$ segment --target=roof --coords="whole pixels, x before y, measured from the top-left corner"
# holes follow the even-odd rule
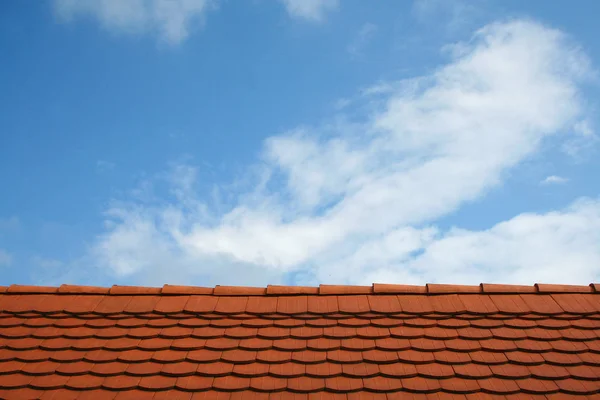
[[[0,399],[147,399],[292,400],[503,399],[531,399],[600,398],[600,305],[600,285],[580,286],[554,285],[517,286],[484,284],[477,286],[440,285],[412,286],[375,284],[371,286],[333,286],[307,287],[273,286],[254,288],[218,286],[213,288],[187,287],[166,285],[161,288],[115,286],[104,288],[65,285],[55,288],[16,285],[0,288]]]

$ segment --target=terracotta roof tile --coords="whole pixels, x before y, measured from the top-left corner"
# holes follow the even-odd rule
[[[487,293],[493,293],[497,294],[504,293],[533,293],[537,291],[537,288],[534,286],[510,285],[498,284],[490,284],[482,283],[480,285],[482,292]]]
[[[335,295],[358,294],[370,294],[372,291],[372,286],[356,286],[334,285],[319,285],[319,294],[324,295],[330,295],[335,294]]]
[[[219,297],[215,296],[199,295],[193,295],[189,296],[188,300],[183,308],[183,311],[193,313],[210,313],[214,311],[218,301]]]
[[[427,284],[426,287],[428,293],[478,293],[482,291],[480,286],[457,285],[437,284]]]
[[[132,286],[126,286],[114,285],[109,289],[109,294],[118,295],[131,295],[154,294],[161,294],[161,288],[146,287]]]
[[[591,283],[589,286],[569,285],[545,284],[537,283],[534,285],[538,292],[543,293],[557,293],[561,292],[568,293],[589,293],[594,291],[594,288]]]
[[[218,285],[214,288],[213,293],[214,295],[237,296],[261,296],[266,294],[266,288],[252,287],[230,286],[220,286]]]
[[[274,285],[266,288],[227,287],[201,288],[166,285],[160,288],[114,286],[110,289],[64,285],[59,288],[12,286],[0,294],[0,398],[108,399],[253,399],[257,400],[318,399],[436,399],[583,398],[600,393],[600,297],[599,286],[537,285],[533,286],[492,285],[469,286],[430,284],[426,286],[375,285],[367,287],[323,285],[316,289]]]
[[[393,294],[402,293],[426,293],[428,289],[424,286],[401,285],[391,284],[373,284],[373,293],[381,294],[386,293],[395,293]]]
[[[266,295],[294,295],[305,294],[314,295],[319,293],[319,287],[310,287],[290,286],[286,286],[271,285],[267,286]]]

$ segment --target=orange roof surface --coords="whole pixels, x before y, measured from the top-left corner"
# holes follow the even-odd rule
[[[103,288],[64,285],[58,288],[20,286],[0,287],[0,399],[147,399],[290,400],[533,399],[600,398],[600,285],[580,286],[552,285],[519,286],[483,284],[479,286],[440,285],[412,286],[375,284],[367,287],[322,285],[318,287],[269,286],[265,288],[226,287],[204,288],[165,285],[161,288],[115,286]]]

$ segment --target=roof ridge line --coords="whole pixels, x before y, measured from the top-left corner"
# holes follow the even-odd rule
[[[383,295],[406,294],[436,295],[447,294],[513,294],[536,293],[544,294],[555,293],[600,293],[600,283],[592,283],[587,286],[579,285],[543,284],[537,283],[531,286],[523,285],[493,284],[482,283],[478,285],[428,284],[421,286],[417,285],[383,284],[374,283],[370,286],[336,285],[328,285],[324,284],[312,287],[300,286],[270,285],[262,287],[228,286],[218,285],[213,288],[209,287],[183,286],[166,284],[161,287],[150,287],[115,285],[108,287],[85,286],[64,284],[59,287],[20,285],[0,286],[0,294],[58,294],[101,295],[201,295],[224,296],[275,296],[298,295],[359,295],[374,294]]]

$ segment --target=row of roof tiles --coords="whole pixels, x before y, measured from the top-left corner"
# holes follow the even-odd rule
[[[416,342],[413,347],[398,351],[377,349],[353,350],[340,349],[340,344],[322,339],[313,339],[303,347],[298,346],[291,350],[283,350],[282,347],[259,350],[248,350],[235,347],[235,341],[218,339],[206,340],[206,345],[192,341],[171,349],[160,343],[148,341],[139,348],[135,348],[135,341],[115,341],[105,346],[110,349],[101,348],[90,341],[81,344],[74,343],[72,347],[63,347],[59,349],[45,350],[38,348],[13,350],[8,348],[0,350],[0,370],[7,369],[1,365],[5,362],[27,364],[32,362],[49,361],[56,363],[75,362],[101,363],[108,362],[135,363],[171,363],[186,362],[195,363],[218,362],[225,364],[262,364],[294,362],[300,364],[387,364],[396,363],[427,364],[437,362],[448,365],[473,363],[482,364],[503,364],[573,366],[587,365],[597,366],[600,358],[598,343],[589,342],[572,344],[563,344],[524,340],[517,342],[491,340],[482,342],[470,341],[444,341]],[[217,373],[208,367],[207,373]],[[57,347],[53,344],[43,348]],[[92,349],[86,350],[77,350],[85,347]],[[385,343],[387,347],[395,346]]]
[[[536,314],[547,315],[574,314],[586,315],[600,313],[600,304],[597,293],[583,293],[569,294],[563,293],[541,294],[532,293],[492,295],[485,294],[391,295],[311,296],[307,295],[289,296],[221,296],[199,295],[166,296],[158,295],[126,295],[120,296],[68,294],[63,295],[41,294],[15,294],[9,295],[0,295],[0,311],[11,313],[68,313],[73,314],[88,313],[111,315],[123,313],[132,315],[149,313],[170,314],[191,313],[214,314],[293,315],[363,315],[374,313],[393,315],[398,314],[439,314],[454,315],[462,313],[472,313],[484,315],[501,314]]]
[[[521,392],[534,394],[539,393],[543,394],[560,392],[574,394],[594,394],[600,390],[600,382],[569,379],[553,380],[530,378],[518,380],[505,380],[497,378],[475,379],[462,379],[454,377],[439,380],[417,376],[403,379],[392,379],[381,376],[359,379],[344,377],[336,377],[327,379],[306,377],[307,376],[285,379],[267,376],[250,378],[228,376],[218,377],[209,377],[193,375],[182,377],[155,376],[137,377],[124,375],[105,377],[89,376],[47,375],[35,376],[13,374],[0,376],[0,388],[13,388],[54,389],[65,388],[79,390],[105,389],[114,391],[138,389],[149,391],[162,391],[176,388],[185,391],[203,391],[212,389],[229,392],[247,390],[270,393],[285,390],[298,393],[330,392],[347,393],[363,391],[374,392],[396,392],[401,390],[419,393],[434,393],[442,391],[448,393],[462,394],[482,392],[497,394],[507,394]]]
[[[162,287],[146,287],[114,285],[110,288],[102,287],[71,285],[65,284],[58,287],[33,286],[23,285],[0,286],[0,293],[37,294],[93,294],[116,295],[188,295],[193,294],[204,295],[227,296],[301,295],[331,295],[374,294],[440,294],[463,293],[492,293],[496,294],[507,293],[600,293],[600,283],[592,283],[588,285],[573,285],[543,284],[537,283],[533,286],[496,284],[465,285],[427,284],[422,286],[387,284],[375,284],[370,286],[324,285],[317,287],[287,286],[271,285],[265,287],[223,286],[218,285],[213,288],[209,287],[166,285]]]
[[[294,362],[271,363],[267,362],[256,363],[200,362],[190,360],[168,363],[162,363],[152,360],[132,363],[119,361],[97,362],[87,361],[59,362],[52,360],[45,360],[38,362],[0,362],[0,376],[17,374],[31,376],[41,376],[54,375],[59,376],[90,375],[96,377],[122,376],[137,377],[153,376],[158,377],[212,376],[217,377],[233,375],[242,378],[272,377],[282,379],[290,379],[305,376],[324,379],[338,377],[354,379],[362,379],[382,376],[396,379],[416,377],[435,379],[447,379],[455,377],[467,379],[487,379],[491,378],[520,380],[529,378],[542,379],[574,379],[586,381],[598,381],[600,370],[599,365],[581,364],[538,364],[498,363],[496,359],[503,359],[502,355],[489,355],[477,362],[467,362],[450,364],[443,362],[416,363],[412,362],[380,363],[335,363],[326,361],[318,363],[305,364]]]
[[[113,391],[104,389],[83,391],[66,389],[42,390],[24,388],[18,390],[17,398],[14,390],[0,390],[0,399],[14,400],[31,399],[54,400],[205,400],[521,400],[525,397],[520,392],[506,395],[488,394],[480,392],[469,394],[451,394],[442,392],[432,393],[413,393],[402,391],[387,393],[368,392],[336,393],[325,392],[303,393],[298,393],[282,391],[269,393],[240,391],[236,392],[223,392],[211,390],[198,392],[188,392],[175,389],[156,392],[152,391],[143,391],[135,389],[126,391]],[[530,400],[562,400],[566,399],[593,400],[600,400],[600,394],[585,395],[571,395],[563,393],[556,393],[552,394],[528,394],[526,398]]]

